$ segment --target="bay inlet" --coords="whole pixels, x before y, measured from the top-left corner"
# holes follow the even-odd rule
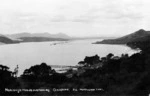
[[[51,67],[57,70],[57,71],[61,69],[57,66],[76,66],[80,60],[81,62],[85,57],[86,56],[92,56],[97,54],[98,55],[101,57],[103,57],[110,53],[112,53],[117,56],[121,56],[121,54],[123,54],[127,53],[130,55],[137,52],[137,50],[134,50],[129,47],[125,45],[118,45],[100,44],[91,44],[97,41],[99,41],[102,39],[86,39],[84,40],[80,40],[66,41],[62,41],[44,42],[34,42],[15,44],[1,45],[0,48],[0,64],[5,65],[10,67],[10,70],[12,70],[12,72],[17,65],[19,66],[19,74],[22,74],[24,70],[29,68],[34,65],[39,64],[40,64],[43,62],[47,63],[47,64],[53,66]]]

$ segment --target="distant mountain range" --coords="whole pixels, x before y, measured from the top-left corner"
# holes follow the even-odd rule
[[[69,39],[59,38],[55,38],[41,37],[20,37],[22,38],[18,38],[22,40],[21,42],[38,42],[51,41],[67,41]]]
[[[35,33],[31,34],[31,33],[24,32],[24,33],[13,34],[9,35],[2,35],[1,33],[0,38],[0,42],[2,43],[9,44],[14,43],[29,42],[37,42],[52,41],[64,41],[69,40],[84,39],[103,39],[100,37],[92,37],[74,38],[62,33],[55,34],[45,33]],[[105,40],[101,41],[97,41],[96,44],[126,44],[130,42],[134,42],[138,41],[147,40],[144,38],[149,38],[150,36],[150,31],[146,31],[142,29],[139,30],[133,33],[119,38],[113,39],[109,39],[105,38]]]
[[[131,42],[139,41],[146,40],[144,39],[150,36],[150,31],[146,31],[142,29],[139,30],[133,33],[119,38],[115,39],[108,39],[101,41],[96,42],[96,44],[126,44],[130,42]]]
[[[10,34],[6,34],[4,35],[0,34],[0,43],[9,44],[15,43],[28,42],[37,42],[52,41],[62,41],[71,40],[75,40],[90,39],[106,39],[115,38],[113,37],[103,37],[105,36],[101,37],[71,37],[63,33],[53,34],[47,33],[49,32],[41,33],[31,33],[33,34],[26,32],[22,32],[24,33]]]
[[[53,38],[60,38],[67,39],[71,38],[71,37],[63,33],[53,34],[47,33],[49,32],[41,33],[31,33],[33,34],[25,32],[24,33],[20,33],[16,34],[6,35],[8,37],[14,39],[18,39],[24,37],[40,37]]]
[[[14,34],[8,35],[4,35],[0,34],[0,43],[9,44],[17,43],[26,42],[36,42],[51,41],[65,41],[70,39],[72,38],[67,35],[62,33],[55,34],[43,33],[35,33],[33,34],[25,32],[23,33]]]

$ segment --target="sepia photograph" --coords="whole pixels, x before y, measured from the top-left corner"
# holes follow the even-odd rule
[[[150,96],[150,0],[0,0],[0,96]]]

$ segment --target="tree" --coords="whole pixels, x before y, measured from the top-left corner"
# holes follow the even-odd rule
[[[51,69],[52,68],[45,63],[40,64],[42,65],[37,65],[33,66],[30,68],[25,70],[23,74],[24,75],[40,77],[49,76],[55,72],[55,71]]]
[[[19,70],[18,64],[14,70],[14,72],[12,72],[12,75],[15,77],[17,77],[18,73],[18,68]]]
[[[84,61],[88,67],[89,66],[90,66],[99,62],[101,61],[99,59],[101,58],[97,55],[89,57],[87,56],[85,57]]]
[[[114,55],[115,54],[109,53],[107,56],[107,60],[111,59]]]
[[[16,77],[15,79],[12,75],[12,73],[13,72],[9,71],[9,67],[2,65],[0,65],[0,95],[3,94],[3,96],[6,92],[5,93],[5,88],[10,88],[14,87],[12,88],[17,87],[16,84],[17,86]]]

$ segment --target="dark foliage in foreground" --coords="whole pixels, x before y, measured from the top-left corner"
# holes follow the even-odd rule
[[[10,94],[5,92],[5,88],[13,88],[11,89],[15,88],[19,88],[20,86],[18,81],[17,78],[16,78],[11,74],[14,73],[8,70],[10,69],[6,66],[2,65],[0,65],[0,94],[2,95],[6,95]]]

